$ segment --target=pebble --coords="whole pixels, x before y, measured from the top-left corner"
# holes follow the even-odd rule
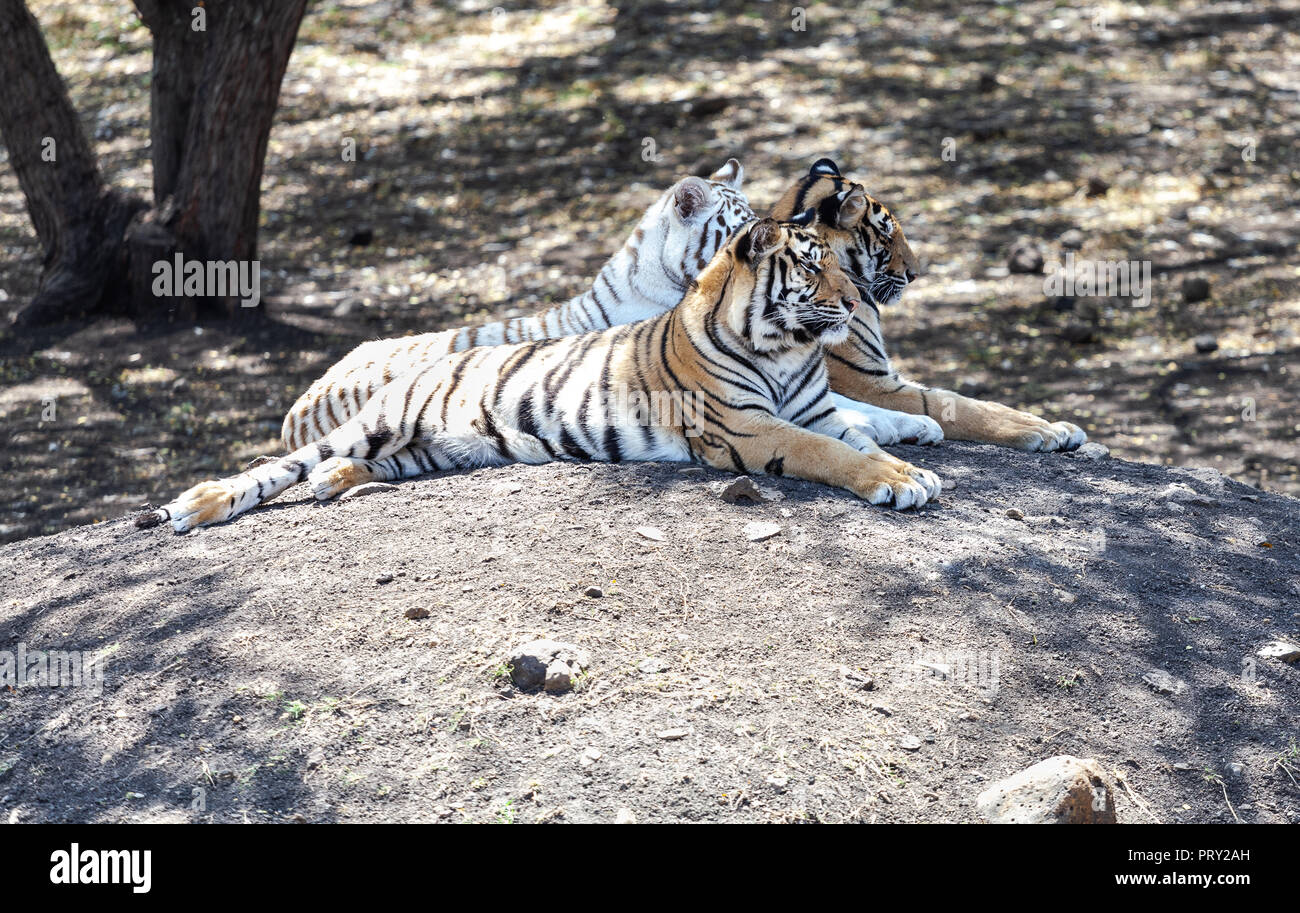
[[[1018,509],[1014,508],[1010,508],[1005,511],[1005,515],[1009,518],[1014,520],[1023,521],[1026,516]]]
[[[404,615],[407,619],[416,620],[422,619],[430,617],[431,613],[428,609],[421,607],[413,607],[405,610]]]
[[[1300,646],[1279,640],[1270,642],[1264,645],[1257,651],[1256,655],[1262,658],[1279,660],[1290,664],[1300,659]]]
[[[354,487],[341,494],[339,501],[357,498],[379,493],[396,490],[397,486],[389,483],[379,482],[369,482]]]
[[[923,743],[921,739],[913,735],[906,735],[899,741],[899,747],[908,751],[915,751],[920,749]]]
[[[1086,442],[1075,451],[1074,455],[1081,458],[1091,460],[1099,460],[1109,458],[1110,454],[1109,448],[1102,444],[1095,442]]]
[[[1154,669],[1144,674],[1141,680],[1158,693],[1177,695],[1189,690],[1187,684],[1164,670]]]
[[[637,820],[635,814],[629,809],[624,807],[617,810],[615,821],[616,824],[636,824]]]
[[[762,492],[749,476],[740,476],[725,486],[718,495],[724,501],[732,504],[745,502],[758,503],[766,500]]]
[[[549,692],[567,691],[572,687],[574,677],[589,667],[590,659],[586,651],[570,643],[542,639],[529,642],[512,649],[507,661],[512,681],[519,689],[530,690],[540,687]]]
[[[682,739],[689,735],[689,730],[678,728],[673,728],[660,731],[657,733],[657,737],[662,740],[667,740],[669,741]]]
[[[1081,249],[1086,239],[1084,234],[1079,228],[1071,228],[1064,232],[1059,236],[1058,240],[1062,247],[1071,250],[1077,250]]]
[[[591,598],[601,598],[605,595],[603,591],[600,587],[592,585],[594,586],[588,586],[583,592],[584,596]]]
[[[638,671],[644,674],[654,674],[663,672],[668,669],[668,665],[663,661],[657,658],[652,657],[642,660],[637,666]]]
[[[636,527],[635,532],[647,539],[658,542],[662,542],[665,538],[663,532],[656,527],[646,526]]]
[[[1196,337],[1193,342],[1195,350],[1201,354],[1209,354],[1215,352],[1219,347],[1219,343],[1216,337],[1212,334],[1203,334]]]
[[[779,524],[768,522],[752,522],[745,525],[743,532],[746,538],[752,542],[759,542],[773,537],[781,532],[781,528]]]

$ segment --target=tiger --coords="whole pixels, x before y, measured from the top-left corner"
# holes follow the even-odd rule
[[[426,362],[389,381],[353,417],[317,441],[231,478],[200,483],[163,507],[136,520],[141,527],[168,521],[176,532],[231,519],[305,480],[317,500],[328,500],[358,484],[412,477],[429,471],[548,461],[691,461],[738,473],[784,475],[844,488],[872,504],[916,509],[938,496],[943,486],[936,475],[886,453],[869,437],[847,424],[831,400],[825,350],[848,339],[852,317],[863,303],[829,243],[808,229],[816,217],[811,209],[781,223],[769,217],[747,223],[713,256],[676,308],[639,322],[576,336],[475,348]]]
[[[828,347],[827,365],[835,403],[842,409],[860,408],[861,403],[928,417],[936,421],[945,438],[990,443],[1027,451],[1070,451],[1087,441],[1086,433],[1074,423],[1050,421],[998,403],[966,397],[951,391],[924,386],[905,379],[891,366],[881,332],[879,308],[894,304],[920,272],[919,263],[892,211],[867,194],[863,185],[843,176],[833,159],[821,158],[781,197],[768,214],[779,221],[810,208],[816,212],[815,232],[834,250],[842,268],[855,283],[863,303],[850,327],[847,341]]]
[[[484,325],[364,342],[335,364],[301,395],[282,420],[281,437],[290,452],[319,439],[358,413],[376,391],[404,371],[431,358],[475,347],[575,335],[640,320],[666,311],[681,301],[690,283],[737,228],[754,218],[754,213],[742,190],[745,169],[737,159],[731,158],[708,178],[688,177],[671,186],[648,209],[622,247],[603,266],[590,289],[576,297],[537,314]]]

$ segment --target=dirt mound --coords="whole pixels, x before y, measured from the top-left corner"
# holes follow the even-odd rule
[[[0,657],[59,650],[106,656],[102,688],[26,685],[0,692],[0,814],[14,821],[265,820],[977,820],[975,797],[995,780],[1056,754],[1095,759],[1117,779],[1119,821],[1300,821],[1299,668],[1255,653],[1267,641],[1294,639],[1300,622],[1300,514],[1298,502],[1195,470],[945,443],[895,452],[939,473],[951,489],[919,513],[890,513],[810,482],[758,479],[771,501],[728,504],[717,493],[732,477],[711,470],[659,464],[519,466],[419,479],[369,497],[324,505],[305,502],[302,488],[232,523],[181,537],[119,521],[4,546],[0,553]],[[519,693],[503,663],[511,648],[542,636],[579,645],[592,661],[570,693]],[[749,523],[778,523],[780,532],[754,542],[745,531]]]

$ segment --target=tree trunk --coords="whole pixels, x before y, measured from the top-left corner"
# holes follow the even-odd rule
[[[17,318],[24,324],[51,322],[93,311],[124,310],[142,323],[262,313],[262,307],[248,308],[236,293],[218,295],[209,287],[197,298],[155,293],[154,265],[180,254],[188,261],[233,261],[255,268],[260,190],[265,153],[282,80],[308,0],[208,0],[201,8],[186,0],[136,0],[137,10],[154,37],[151,95],[151,155],[154,172],[154,206],[120,196],[106,187],[36,22],[21,0],[0,0],[0,43],[8,51],[0,60],[0,76],[6,88],[0,100],[0,127],[46,255],[39,293]],[[41,160],[47,137],[54,138],[56,162]]]
[[[23,192],[36,233],[44,249],[43,270],[37,294],[15,317],[19,326],[70,319],[98,309],[114,274],[124,268],[120,242],[131,217],[146,205],[141,201],[120,195],[105,185],[90,147],[36,21],[21,0],[0,0],[0,83],[5,87],[0,105],[0,133]]]

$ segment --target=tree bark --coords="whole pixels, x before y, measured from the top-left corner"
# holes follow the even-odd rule
[[[36,21],[21,0],[0,0],[0,77],[6,90],[0,100],[0,129],[46,257],[39,292],[16,320],[23,324],[47,323],[95,311],[124,310],[142,323],[261,313],[263,308],[245,308],[237,296],[195,298],[155,296],[153,264],[181,253],[187,261],[256,261],[261,177],[281,84],[308,0],[209,0],[201,6],[204,29],[195,29],[197,5],[187,0],[136,0],[137,10],[153,36],[153,68],[151,88],[151,157],[154,173],[153,207],[113,191],[104,181]],[[54,139],[55,161],[42,160],[48,137]]]
[[[92,151],[36,21],[21,0],[0,0],[0,82],[4,87],[5,102],[0,105],[0,130],[44,253],[42,277],[34,299],[17,314],[16,323],[22,326],[74,318],[99,308],[113,273],[122,269],[121,240],[130,218],[146,204],[119,194],[104,184]]]

